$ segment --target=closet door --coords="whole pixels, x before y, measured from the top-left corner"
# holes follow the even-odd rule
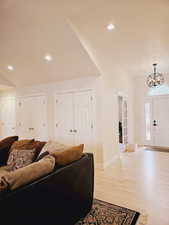
[[[47,118],[47,101],[45,96],[41,96],[34,98],[33,105],[33,110],[34,108],[32,115],[32,120],[33,128],[34,136],[36,140],[40,140],[47,141],[48,137]]]
[[[71,94],[63,94],[61,95],[57,95],[56,99],[55,100],[55,122],[56,120],[55,127],[56,140],[57,140],[60,142],[70,145],[74,145],[74,135],[73,131],[74,127],[74,118],[73,99],[73,95]]]
[[[47,121],[46,104],[46,100],[45,96],[37,96],[33,97],[27,97],[19,99],[18,104],[17,116],[18,120],[18,129],[19,137],[29,139],[33,138],[37,140],[47,140]]]
[[[8,137],[6,136],[11,136],[16,135],[16,119],[15,102],[15,98],[5,97],[0,99],[0,137],[3,138]]]
[[[74,129],[73,131],[75,135],[75,143],[76,145],[84,143],[85,145],[85,151],[90,151],[92,147],[93,135],[93,127],[92,104],[93,98],[91,92],[83,92],[79,93],[75,93],[74,96],[74,117],[75,115]]]
[[[24,98],[19,99],[17,106],[18,106],[17,115],[18,127],[17,125],[18,130],[18,134],[21,139],[27,139],[34,138],[33,129],[33,120],[32,115],[34,103],[33,105],[33,98],[31,97],[26,97]]]
[[[56,120],[55,128],[56,130],[56,140],[63,143],[71,145],[85,144],[85,150],[87,151],[91,150],[92,146],[93,134],[92,108],[92,103],[91,92],[82,92],[67,94],[62,94],[57,96],[55,100],[56,102],[55,114]]]

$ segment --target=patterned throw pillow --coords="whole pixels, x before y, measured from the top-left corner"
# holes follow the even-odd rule
[[[21,150],[14,149],[10,154],[8,159],[7,164],[8,166],[12,166],[12,170],[13,170],[24,167],[32,163],[34,160],[36,156],[36,149],[28,150],[26,149],[21,151]]]

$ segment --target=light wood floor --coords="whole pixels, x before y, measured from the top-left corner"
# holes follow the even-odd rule
[[[144,214],[148,214],[148,220],[147,225],[169,225],[169,153],[151,151],[147,151],[140,148],[137,152],[125,153],[121,153],[120,158],[116,161],[109,167],[104,170],[95,169],[95,197],[99,199],[103,200],[119,205],[136,210]]]

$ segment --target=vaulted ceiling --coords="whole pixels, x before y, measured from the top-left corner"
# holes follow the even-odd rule
[[[6,81],[16,86],[20,86],[52,82],[88,76],[95,76],[108,73],[115,77],[117,76],[117,71],[123,70],[127,74],[132,76],[143,75],[151,72],[151,65],[155,62],[159,62],[159,70],[167,74],[169,71],[169,0],[125,0],[105,0],[68,0],[47,0],[28,1],[18,0],[0,0],[0,73]],[[48,53],[52,54],[53,60],[50,62],[44,61],[44,55]],[[108,23],[114,23],[115,29],[111,32],[106,29]],[[7,65],[14,65],[14,71],[7,71]]]

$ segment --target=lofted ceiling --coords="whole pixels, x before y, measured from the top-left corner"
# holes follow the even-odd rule
[[[116,77],[118,72],[123,70],[127,74],[134,76],[144,75],[150,73],[152,69],[151,65],[155,62],[159,63],[159,70],[165,74],[169,72],[169,0],[125,0],[105,0],[68,0],[47,0],[28,1],[18,0],[1,0],[0,5],[0,72],[4,78],[14,85],[19,86],[37,84],[89,76],[96,76],[101,73],[110,75]],[[47,63],[44,59],[45,53],[50,53],[53,57],[53,61]],[[109,22],[115,24],[115,30],[110,32],[105,28]],[[6,69],[9,64],[15,67],[15,71],[9,71]]]

